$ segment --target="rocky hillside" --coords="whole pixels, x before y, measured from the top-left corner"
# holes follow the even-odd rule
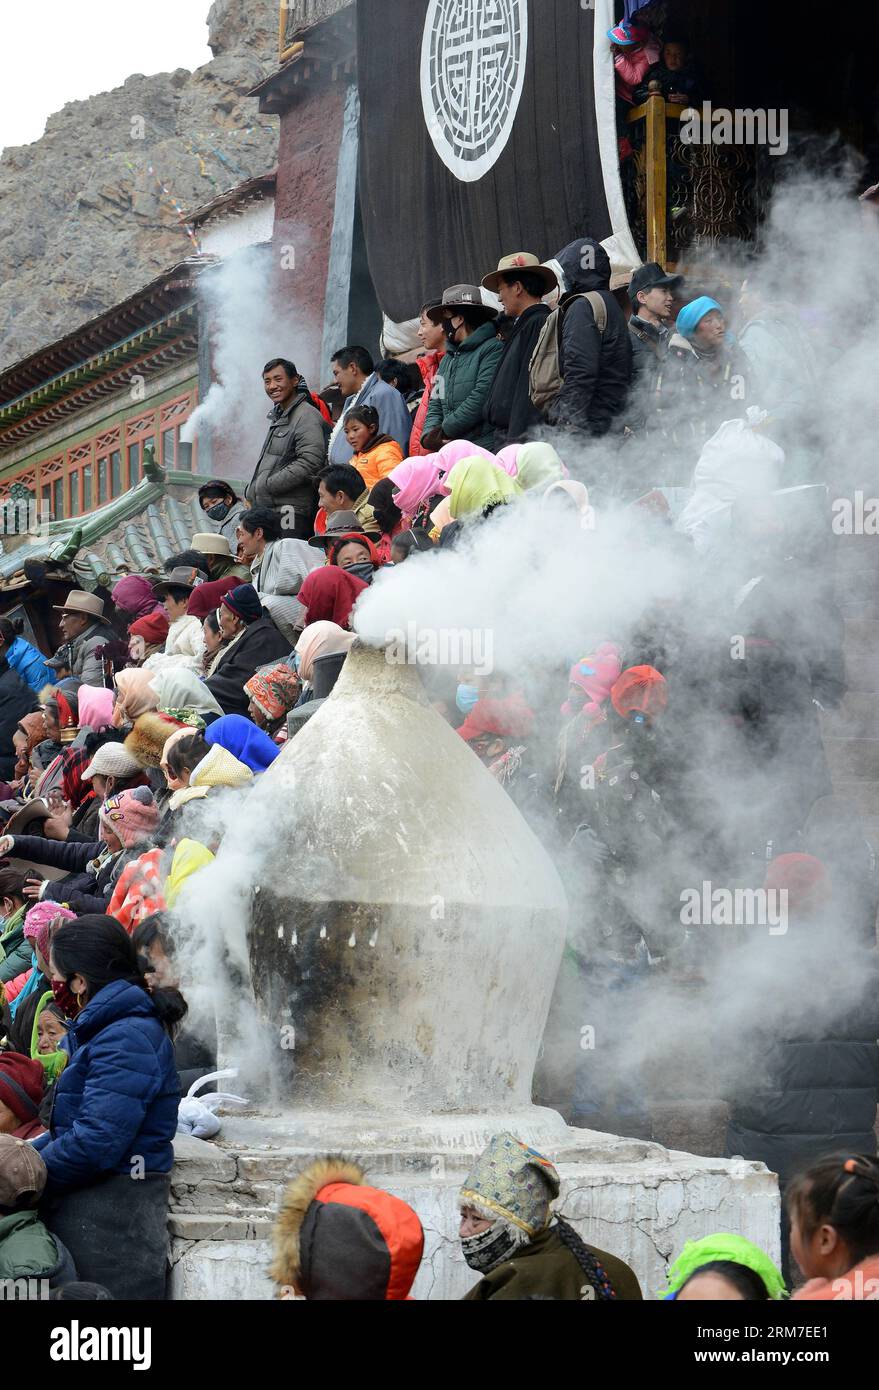
[[[26,146],[6,148],[0,161],[0,369],[92,318],[195,250],[174,206],[193,209],[246,178],[268,171],[276,162],[278,121],[258,114],[256,101],[244,94],[277,66],[277,0],[215,0],[207,17],[213,60],[193,73],[182,69],[149,77],[133,74],[120,88],[67,105],[49,119],[42,139]]]

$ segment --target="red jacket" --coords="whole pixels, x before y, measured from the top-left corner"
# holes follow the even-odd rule
[[[433,386],[444,352],[434,351],[423,355],[416,359],[416,363],[421,373],[425,386],[423,395],[414,419],[409,445],[409,457],[422,456],[430,452],[421,446],[421,438],[424,428]]]

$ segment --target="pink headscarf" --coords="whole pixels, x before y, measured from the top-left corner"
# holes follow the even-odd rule
[[[100,731],[110,726],[113,712],[114,700],[114,690],[86,685],[82,685],[77,692],[78,699],[79,725],[94,731]]]
[[[430,498],[447,491],[439,481],[442,468],[438,454],[429,454],[424,456],[407,458],[390,472],[389,476],[396,490],[393,499],[394,503],[405,516],[413,517],[421,504]]]
[[[522,445],[520,444],[513,444],[507,446],[498,452],[496,458],[496,462],[512,477],[516,477],[518,470],[518,455]]]
[[[583,658],[572,667],[568,679],[569,685],[578,687],[588,698],[580,705],[569,699],[561,706],[561,714],[568,719],[581,712],[596,715],[600,713],[600,706],[609,698],[611,690],[619,677],[621,670],[620,649],[615,643],[603,643],[594,654]]]
[[[25,915],[23,931],[24,937],[32,941],[48,964],[49,958],[50,924],[60,918],[64,920],[75,920],[76,913],[56,902],[44,901],[34,905]]]
[[[455,464],[465,459],[471,459],[477,456],[487,458],[496,464],[497,460],[494,454],[467,440],[455,440],[443,446],[436,457],[442,474],[446,477]],[[447,494],[451,492],[447,486],[441,485],[439,490]]]

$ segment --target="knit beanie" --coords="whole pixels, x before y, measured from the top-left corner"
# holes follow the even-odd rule
[[[135,620],[128,628],[129,635],[141,636],[148,645],[158,645],[164,643],[168,635],[170,625],[166,614],[160,610]]]
[[[241,584],[222,597],[221,603],[248,625],[258,620],[263,614],[263,608],[258,593],[252,584]]]
[[[106,825],[116,834],[126,848],[130,848],[149,839],[159,820],[159,812],[150,789],[146,787],[136,787],[109,798],[102,806],[99,817],[102,828]]]
[[[0,1100],[24,1123],[38,1119],[38,1108],[45,1090],[45,1074],[41,1064],[19,1053],[9,1052],[0,1055]]]
[[[50,936],[50,925],[59,920],[75,920],[76,914],[68,908],[56,902],[44,901],[36,904],[27,911],[24,920],[23,933],[25,938],[31,940],[47,962],[49,958]]]

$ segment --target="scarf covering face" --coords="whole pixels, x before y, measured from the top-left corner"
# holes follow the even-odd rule
[[[516,693],[506,698],[482,698],[476,703],[457,731],[465,741],[470,741],[488,734],[493,734],[499,737],[527,737],[532,730],[535,717],[533,712],[520,694]]]
[[[210,714],[222,715],[223,710],[209,689],[195,673],[183,667],[172,667],[153,674],[154,687],[157,697],[157,706],[160,711],[180,710],[193,711],[202,716]]]
[[[135,619],[144,617],[155,611],[163,611],[162,606],[155,596],[152,583],[142,576],[132,575],[122,579],[111,589],[111,600],[124,613]]]
[[[102,731],[111,725],[114,701],[113,691],[102,687],[83,685],[78,692],[79,723],[81,728],[88,728],[94,731]]]
[[[127,668],[116,674],[115,681],[118,697],[112,718],[113,727],[121,728],[125,723],[132,723],[143,714],[156,709],[158,704],[158,695],[153,683],[157,678],[155,672],[142,668]]]
[[[462,1251],[466,1262],[470,1268],[485,1276],[510,1257],[521,1244],[507,1222],[497,1218],[488,1229],[479,1234],[461,1238]]]
[[[405,459],[387,475],[395,488],[393,502],[405,516],[414,516],[419,506],[434,496],[445,493],[447,489],[439,482],[442,468],[437,453]]]
[[[337,566],[326,566],[311,573],[302,584],[298,596],[299,601],[306,610],[306,626],[324,620],[333,622],[344,628],[349,628],[352,611],[357,600],[368,587],[364,581]]]
[[[380,564],[378,553],[374,544],[366,535],[360,532],[344,533],[334,540],[328,548],[328,555],[327,564],[336,565],[339,551],[347,544],[353,542],[363,548],[364,552],[363,562],[372,564],[373,569],[379,568]]]
[[[210,726],[205,735],[206,742],[211,746],[218,745],[224,748],[255,774],[264,772],[279,754],[280,750],[267,734],[246,717],[236,714],[222,716]]]
[[[545,487],[552,483],[560,481],[564,475],[564,465],[556,450],[549,443],[530,443],[522,446],[519,451],[518,462],[517,482],[524,491]]]
[[[266,718],[273,723],[284,718],[289,711],[293,709],[301,693],[301,685],[295,673],[288,666],[280,665],[266,672],[257,673],[244,685],[244,691]]]
[[[521,496],[522,490],[518,483],[509,477],[492,459],[470,455],[454,465],[447,478],[451,489],[450,506],[451,517],[456,520],[464,520],[482,516],[489,507],[509,502]]]
[[[600,645],[595,654],[583,658],[570,669],[567,683],[582,691],[586,699],[579,703],[569,696],[561,708],[561,713],[566,717],[572,717],[582,709],[593,715],[599,712],[601,706],[609,697],[612,689],[621,674],[620,650],[613,642]]]
[[[311,683],[313,677],[314,661],[323,656],[349,650],[354,640],[354,635],[332,622],[320,621],[307,626],[299,638],[295,649],[300,659],[299,671],[302,680]]]

